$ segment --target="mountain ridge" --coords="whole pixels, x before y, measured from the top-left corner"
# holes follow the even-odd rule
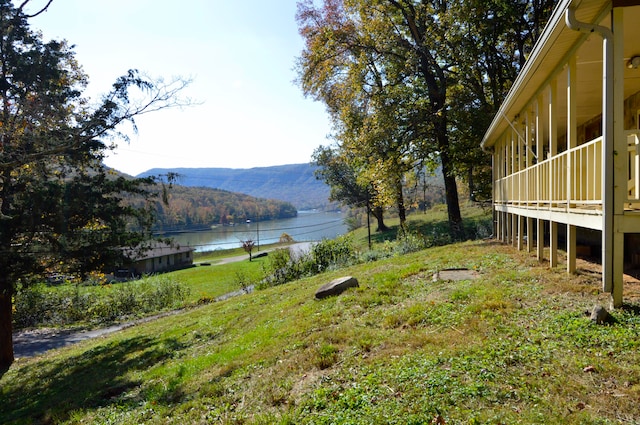
[[[243,168],[204,167],[196,168],[179,167],[171,168],[153,168],[137,175],[136,178],[169,173],[177,173],[179,177],[177,183],[182,186],[215,188],[249,195],[261,198],[275,199],[291,203],[298,209],[324,209],[331,203],[328,201],[330,189],[323,181],[316,179],[314,172],[318,167],[308,163],[263,167]]]

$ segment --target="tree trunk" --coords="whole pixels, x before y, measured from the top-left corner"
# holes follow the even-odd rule
[[[6,282],[0,282],[0,374],[8,370],[14,360],[13,342],[12,331],[13,333],[12,322],[12,292]]]
[[[383,232],[388,230],[388,227],[385,225],[383,217],[383,211],[382,207],[377,206],[371,210],[372,215],[376,218],[377,222],[377,225],[376,232]]]
[[[403,189],[402,180],[401,176],[397,176],[396,181],[396,205],[398,209],[399,218],[400,222],[400,230],[403,231],[405,230],[406,222],[406,210],[404,202]]]
[[[440,155],[442,166],[442,170],[444,178],[445,194],[448,213],[448,218],[451,234],[454,240],[464,240],[464,232],[459,202],[456,179],[451,170],[452,164],[447,151],[441,150]]]

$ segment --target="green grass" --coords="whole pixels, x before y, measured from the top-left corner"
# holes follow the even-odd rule
[[[450,242],[447,237],[449,230],[447,210],[446,205],[436,205],[426,213],[415,213],[407,216],[407,228],[410,232],[433,238],[433,245],[442,245]],[[480,239],[489,237],[492,233],[491,224],[491,208],[483,208],[476,204],[469,202],[463,202],[461,207],[464,223],[465,233],[469,239]],[[379,244],[388,241],[395,241],[398,235],[399,221],[398,217],[389,217],[384,219],[388,230],[383,232],[374,232],[375,224],[372,220],[372,243]],[[363,250],[368,246],[368,233],[366,227],[353,230],[354,239]]]
[[[194,263],[209,262],[215,263],[226,258],[240,256],[246,256],[248,259],[248,255],[243,248],[235,248],[231,249],[219,250],[200,252],[194,253]],[[261,245],[260,249],[254,248],[253,255],[269,250],[288,246],[290,243],[276,243],[272,244]]]
[[[182,282],[190,288],[190,295],[187,301],[188,304],[196,302],[203,299],[212,299],[230,292],[238,291],[240,289],[239,278],[245,278],[252,282],[258,282],[263,276],[263,267],[269,259],[265,257],[261,257],[250,261],[248,259],[237,262],[207,266],[200,266],[181,270],[171,273],[172,278]]]
[[[528,254],[491,241],[475,241],[439,247],[339,270],[200,307],[30,359],[19,359],[0,380],[0,417],[3,423],[189,424],[194,423],[251,424],[474,424],[539,423],[598,424],[634,423],[640,415],[640,306],[632,303],[613,313],[616,322],[606,326],[593,325],[583,313],[601,299],[599,277],[587,272],[568,277],[560,268],[552,270]],[[318,302],[312,295],[324,282],[343,275],[355,275],[360,287]],[[481,272],[480,280],[452,282],[432,281],[435,270],[464,266]],[[196,286],[196,276],[184,277]]]

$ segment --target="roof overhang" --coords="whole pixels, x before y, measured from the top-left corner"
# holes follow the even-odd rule
[[[587,34],[569,29],[565,22],[565,15],[568,8],[573,7],[576,11],[576,17],[579,21],[594,24],[598,24],[610,27],[609,22],[603,22],[610,12],[613,5],[610,0],[561,0],[554,10],[540,38],[536,44],[484,136],[481,145],[484,150],[490,148],[518,116],[559,72],[582,44],[590,38],[594,39],[600,36]],[[597,56],[591,60],[583,56],[584,63],[593,66],[593,62],[599,62],[601,68],[602,58]],[[637,5],[637,1],[626,0],[625,4],[631,2]],[[601,43],[601,39],[592,41]],[[620,0],[616,3],[625,1]]]

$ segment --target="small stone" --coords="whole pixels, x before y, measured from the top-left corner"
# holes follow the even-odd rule
[[[320,299],[335,295],[339,295],[347,289],[353,287],[359,287],[358,282],[356,278],[350,276],[338,278],[322,286],[316,291],[315,296],[316,299]]]
[[[590,320],[597,324],[602,324],[608,321],[609,315],[608,311],[603,307],[600,305],[595,305],[592,310],[590,317]]]

